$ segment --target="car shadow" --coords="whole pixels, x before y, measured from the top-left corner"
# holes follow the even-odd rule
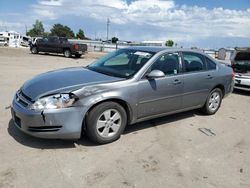
[[[8,131],[9,135],[13,137],[17,142],[25,146],[26,146],[39,149],[59,149],[74,148],[78,145],[87,147],[91,147],[98,146],[98,145],[88,140],[88,138],[84,135],[83,134],[82,138],[76,141],[68,140],[50,139],[46,139],[36,138],[28,135],[20,131],[14,124],[12,118],[9,122],[8,127]],[[145,129],[151,128],[157,126],[166,126],[172,122],[178,121],[184,119],[196,116],[197,115],[203,115],[197,110],[194,110],[186,112],[170,115],[146,121],[127,126],[123,134],[124,135],[132,133],[136,133],[138,131]]]
[[[141,130],[150,128],[160,126],[166,126],[173,122],[175,122],[184,119],[196,116],[196,115],[201,116],[205,115],[203,114],[198,110],[191,110],[193,111],[189,111],[175,114],[162,117],[149,120],[138,123],[131,125],[127,126],[123,134],[127,134],[134,133]]]
[[[88,147],[95,146],[97,145],[91,142],[84,136],[79,140],[75,141],[74,140],[70,140],[50,139],[45,139],[33,137],[22,132],[15,126],[13,121],[12,118],[9,122],[8,127],[8,131],[9,135],[13,138],[19,143],[25,146],[41,149],[54,149],[71,148],[75,148],[77,144],[78,145],[83,145]]]
[[[246,91],[237,89],[235,89],[234,88],[233,93],[236,94],[247,96],[250,96],[250,91]]]

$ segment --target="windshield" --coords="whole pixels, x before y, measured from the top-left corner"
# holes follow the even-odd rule
[[[108,75],[116,77],[129,78],[131,77],[142,68],[142,66],[146,64],[146,62],[155,54],[152,52],[148,52],[130,49],[120,49],[105,56],[88,66],[88,69]]]

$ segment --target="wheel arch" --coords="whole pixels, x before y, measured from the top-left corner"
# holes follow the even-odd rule
[[[218,88],[222,91],[222,97],[224,97],[225,93],[225,88],[223,84],[216,84],[218,85],[214,86],[210,92],[215,89]]]
[[[83,122],[83,126],[84,128],[82,129],[85,129],[86,122],[86,118],[91,110],[95,107],[105,102],[115,102],[122,106],[125,110],[127,115],[127,124],[130,124],[132,121],[133,113],[132,109],[128,103],[124,100],[119,98],[107,98],[109,99],[105,99],[97,102],[90,106],[87,111],[84,117]]]
[[[70,50],[68,51],[72,52],[70,48],[68,47],[64,47],[63,49],[63,53],[65,50]]]

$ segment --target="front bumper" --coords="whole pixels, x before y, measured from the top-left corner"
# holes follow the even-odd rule
[[[83,107],[74,107],[59,109],[55,109],[45,110],[41,112],[37,112],[33,110],[30,110],[24,107],[19,103],[17,101],[14,97],[11,108],[12,118],[16,127],[23,132],[32,136],[41,138],[60,139],[78,139],[81,137],[83,121],[85,112]]]

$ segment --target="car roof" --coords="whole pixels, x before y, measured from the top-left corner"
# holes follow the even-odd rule
[[[204,53],[201,50],[195,49],[178,48],[166,47],[157,47],[141,46],[131,46],[133,47],[129,47],[125,49],[129,49],[141,51],[152,52],[157,53],[161,51],[172,52],[177,52],[175,51],[182,52],[191,52]]]

